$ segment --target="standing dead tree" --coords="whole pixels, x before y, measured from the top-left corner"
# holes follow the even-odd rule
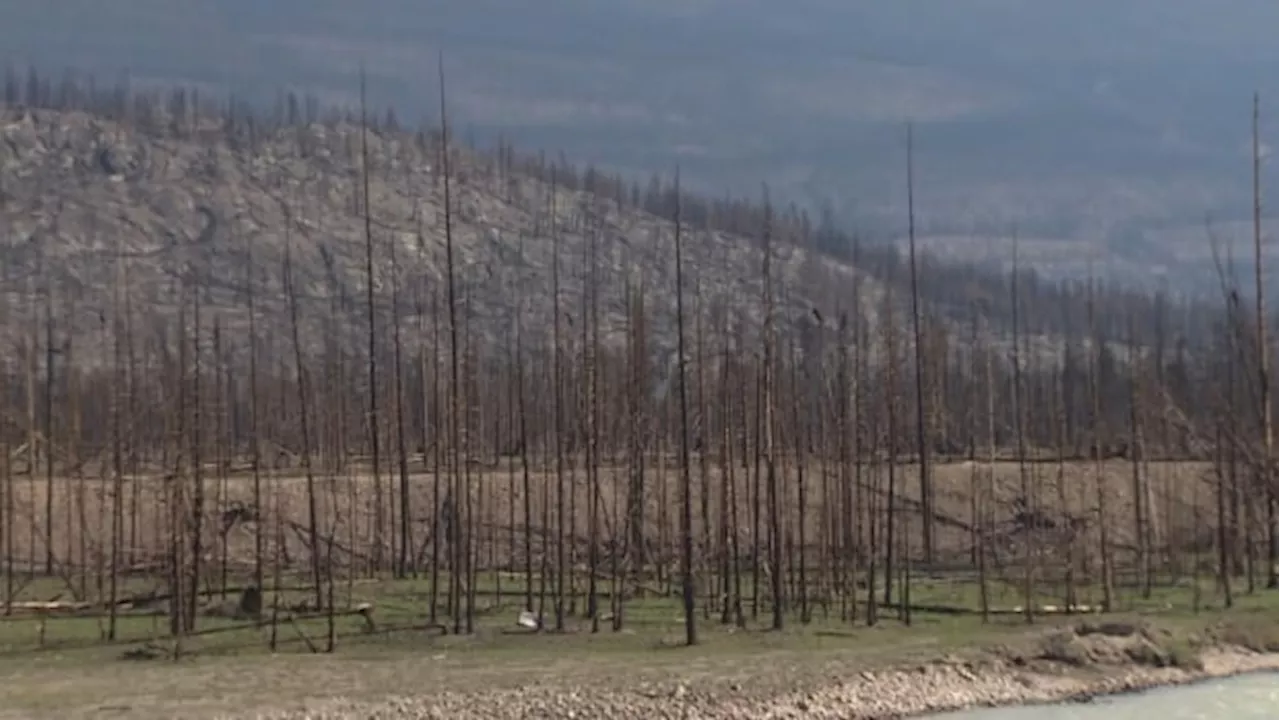
[[[679,444],[681,475],[681,567],[685,633],[685,644],[691,646],[697,644],[696,611],[693,546],[693,508],[689,431],[683,289],[683,259],[680,194],[680,176],[678,168],[675,177],[675,205],[674,230],[677,336],[677,373],[680,420],[680,439]]]
[[[375,295],[374,248],[369,170],[368,121],[366,99],[367,81],[363,67],[360,71],[360,146],[362,199],[361,207],[364,223],[367,338],[368,344],[367,371],[369,388],[368,397],[369,407],[367,424],[370,452],[371,473],[375,504],[374,508],[372,569],[374,573],[382,571],[383,559],[385,510],[383,494],[379,475],[380,463],[378,389],[377,356],[378,352]],[[446,170],[446,187],[448,182]]]
[[[922,542],[924,563],[928,566],[933,565],[935,544],[934,537],[934,514],[933,491],[930,480],[929,439],[926,435],[925,362],[921,331],[921,313],[919,297],[914,204],[915,192],[914,188],[913,127],[909,122],[906,129],[909,265],[914,362],[916,433],[916,444],[921,504]]]
[[[1268,565],[1267,589],[1274,589],[1280,586],[1280,520],[1278,514],[1277,457],[1275,408],[1273,398],[1275,385],[1271,376],[1271,361],[1272,345],[1268,337],[1265,305],[1261,184],[1261,171],[1262,155],[1259,136],[1259,98],[1256,92],[1253,97],[1252,130],[1252,222],[1255,278],[1254,338],[1256,355],[1257,401],[1263,463],[1259,475],[1259,485],[1263,488],[1266,506]]]
[[[438,68],[441,132],[441,157],[443,178],[446,268],[450,345],[449,418],[450,471],[452,478],[449,526],[451,530],[450,603],[453,614],[453,633],[461,634],[464,622],[462,580],[465,557],[461,537],[461,515],[459,507],[464,493],[470,490],[463,485],[461,462],[460,409],[459,398],[460,382],[459,359],[459,341],[451,201],[451,175],[449,161],[452,150],[450,144],[443,56],[441,52],[438,62]]]

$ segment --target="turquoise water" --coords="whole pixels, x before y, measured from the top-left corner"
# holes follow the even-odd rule
[[[974,710],[931,716],[935,720],[1266,720],[1275,720],[1280,713],[1280,675],[1273,672],[1252,674],[1187,686],[1159,689],[1143,693],[1096,699],[1093,703]]]

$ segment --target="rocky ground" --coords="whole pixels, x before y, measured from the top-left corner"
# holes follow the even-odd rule
[[[1032,644],[940,657],[933,661],[877,670],[851,670],[847,677],[835,670],[805,689],[784,690],[762,676],[759,682],[738,682],[712,689],[693,682],[609,688],[542,685],[489,691],[392,697],[374,701],[340,698],[302,704],[294,708],[226,716],[278,720],[358,718],[433,718],[502,720],[508,718],[586,718],[782,720],[786,718],[894,718],[963,708],[1073,700],[1280,667],[1273,636],[1262,646],[1206,636],[1182,636],[1136,623],[1084,624],[1039,635]]]

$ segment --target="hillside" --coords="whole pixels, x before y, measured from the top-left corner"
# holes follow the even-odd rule
[[[24,310],[23,296],[47,269],[61,321],[72,304],[84,332],[96,327],[99,312],[109,308],[117,273],[126,273],[131,302],[155,312],[173,314],[184,272],[207,288],[202,301],[227,325],[242,322],[250,259],[255,269],[259,308],[270,323],[285,321],[282,271],[286,242],[291,246],[295,287],[304,303],[303,321],[318,321],[337,302],[354,348],[364,336],[366,279],[359,126],[345,123],[278,129],[239,147],[213,119],[188,132],[147,132],[83,112],[14,111],[4,121],[0,161],[3,172],[2,257],[11,313]],[[589,237],[597,238],[602,330],[607,343],[622,327],[626,284],[645,287],[660,340],[674,313],[674,225],[636,208],[500,170],[488,156],[457,148],[452,157],[453,234],[456,245],[457,291],[466,319],[491,334],[510,331],[513,306],[522,306],[527,328],[550,326],[552,257],[559,247],[561,301],[566,312],[579,312]],[[380,323],[389,323],[393,288],[403,324],[414,328],[444,296],[444,190],[435,146],[408,132],[368,132],[371,221]],[[749,329],[758,324],[761,257],[758,238],[684,228],[690,302],[728,310]],[[773,260],[784,316],[806,317],[823,288],[851,287],[852,267],[819,253],[782,245]],[[863,297],[874,303],[881,285],[863,272]],[[9,322],[6,330],[19,333],[23,323]]]
[[[56,325],[91,344],[99,339],[119,281],[129,290],[119,300],[147,310],[153,320],[174,324],[185,277],[223,328],[243,337],[251,266],[258,312],[270,337],[288,337],[283,264],[288,244],[305,343],[343,335],[349,349],[365,348],[369,323],[359,117],[310,107],[294,123],[246,112],[171,112],[186,96],[139,94],[128,113],[113,109],[111,91],[97,98],[65,84],[56,93],[47,85],[32,94],[46,102],[89,110],[11,108],[4,111],[0,162],[0,270],[9,316],[2,331],[15,343],[49,310],[31,305],[51,286]],[[550,344],[554,256],[558,258],[563,340],[580,340],[584,280],[595,257],[602,343],[621,346],[629,287],[644,293],[657,367],[668,367],[674,349],[676,192],[668,180],[653,178],[645,190],[625,179],[538,157],[517,157],[509,147],[481,151],[451,144],[452,226],[461,324],[496,348],[511,340],[518,324],[536,346]],[[819,324],[833,332],[854,318],[854,291],[866,338],[877,338],[888,296],[899,332],[909,331],[910,287],[904,248],[858,241],[823,218],[816,224],[793,205],[776,208],[767,223],[760,203],[680,193],[689,313],[749,341],[761,326],[763,226],[769,225],[778,331],[805,344]],[[395,311],[407,333],[424,343],[428,329],[446,324],[444,189],[437,132],[402,130],[387,121],[371,123],[367,135],[376,328],[385,335]],[[1007,268],[1011,245],[986,242],[987,270],[964,262],[963,255],[922,241],[919,289],[925,326],[952,337],[968,337],[975,307],[1005,345],[1012,330]],[[1085,284],[1046,282],[1035,275],[1045,255],[1036,239],[1022,240],[1022,334],[1052,362],[1067,340],[1081,338],[1088,323]],[[1213,304],[1137,293],[1115,286],[1098,289],[1098,332],[1109,341],[1161,342],[1158,316],[1179,317],[1188,338],[1206,338],[1217,311]],[[1128,316],[1147,318],[1128,339]]]

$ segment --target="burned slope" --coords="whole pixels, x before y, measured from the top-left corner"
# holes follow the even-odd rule
[[[247,142],[212,119],[183,130],[118,122],[85,112],[8,110],[0,134],[0,254],[10,334],[22,332],[51,299],[54,318],[91,340],[118,296],[154,317],[173,320],[178,308],[197,297],[230,333],[242,331],[251,283],[265,334],[286,337],[283,271],[287,247],[307,337],[338,333],[356,349],[367,328],[366,241],[362,167],[367,156],[376,322],[388,327],[393,309],[406,327],[425,326],[446,288],[444,193],[438,144],[420,132],[362,131],[350,123],[315,123],[262,132]],[[579,316],[593,241],[600,288],[600,320],[604,343],[620,343],[627,288],[644,292],[659,353],[674,349],[674,225],[632,205],[505,170],[484,155],[454,147],[451,153],[452,228],[458,301],[469,327],[496,343],[510,331],[518,314],[526,331],[538,336],[551,326],[552,261],[558,257],[562,313]],[[691,305],[748,336],[760,325],[760,239],[685,226]],[[774,270],[784,330],[800,318],[812,325],[817,305],[838,297],[851,306],[852,268],[819,253],[777,242]],[[880,284],[860,272],[866,316],[878,305]]]

